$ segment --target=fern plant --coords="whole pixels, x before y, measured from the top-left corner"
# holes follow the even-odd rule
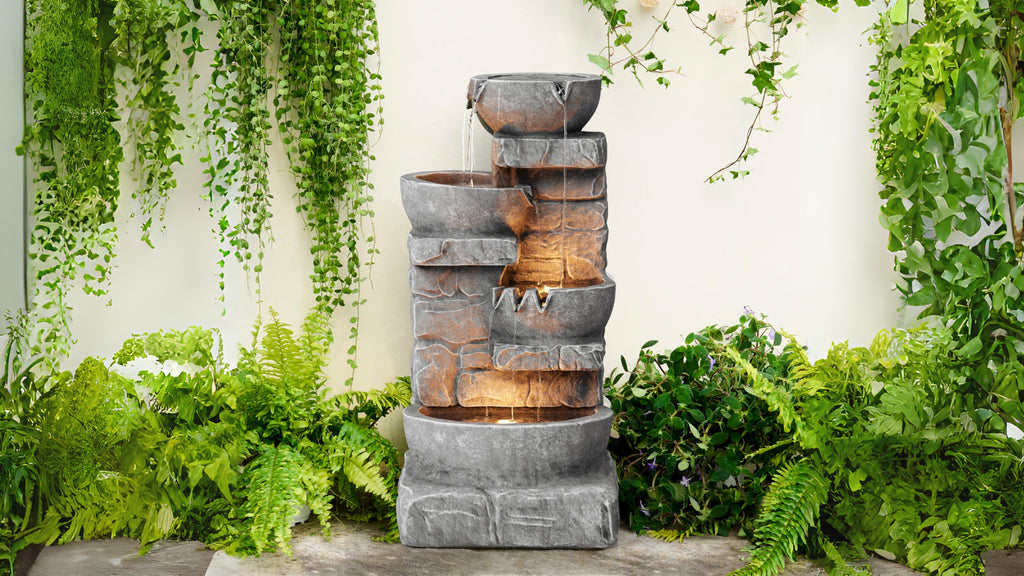
[[[830,539],[844,539],[860,554],[869,551],[896,558],[917,570],[943,575],[981,574],[980,551],[1018,545],[1024,523],[1024,470],[1021,442],[1005,437],[1005,422],[990,409],[986,391],[971,378],[975,367],[954,353],[957,345],[951,331],[943,327],[924,327],[913,330],[882,331],[867,349],[834,344],[825,358],[812,363],[791,337],[784,352],[791,369],[784,379],[762,372],[733,352],[729,354],[751,377],[754,392],[778,413],[780,422],[792,436],[787,442],[790,462],[776,478],[765,499],[755,532],[755,548],[749,566],[735,573],[743,576],[777,574],[801,543],[811,552],[825,555],[832,575],[851,573]]]

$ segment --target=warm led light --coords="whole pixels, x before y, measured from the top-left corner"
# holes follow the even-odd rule
[[[513,419],[500,419],[496,422],[499,424],[508,424],[517,423],[517,421]]]
[[[541,299],[545,299],[549,292],[553,288],[546,285],[542,285],[537,287],[538,294]]]

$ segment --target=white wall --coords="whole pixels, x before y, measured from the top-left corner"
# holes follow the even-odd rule
[[[4,79],[0,84],[0,310],[24,307],[24,221],[25,197],[23,184],[24,166],[21,158],[14,153],[21,139],[23,120],[22,106],[23,10],[20,2],[7,1],[0,9],[0,78]]]
[[[897,321],[886,235],[877,222],[878,201],[869,131],[871,114],[866,75],[874,57],[863,31],[875,20],[875,11],[844,2],[840,16],[814,5],[807,8],[807,28],[793,33],[787,48],[801,74],[786,86],[792,98],[782,103],[782,121],[765,123],[774,133],[754,136],[760,151],[746,180],[714,185],[702,184],[704,177],[737,152],[751,109],[738,100],[750,91],[742,47],[721,58],[676,15],[675,31],[659,40],[656,51],[685,72],[668,91],[650,82],[645,90],[623,73],[607,91],[588,129],[606,132],[609,145],[609,272],[618,281],[618,299],[607,332],[609,368],[616,366],[620,355],[634,357],[641,342],[657,338],[665,348],[680,343],[682,335],[711,323],[732,322],[747,304],[808,343],[812,355],[821,356],[833,340],[865,345],[876,331]],[[383,62],[385,129],[375,149],[376,225],[380,251],[362,318],[357,387],[375,387],[395,376],[407,375],[412,338],[408,310],[406,238],[409,228],[399,197],[399,176],[407,172],[459,168],[466,83],[473,74],[511,71],[595,72],[586,55],[599,49],[606,38],[599,13],[586,12],[578,0],[450,0],[439,2],[386,0],[378,3]],[[180,188],[168,207],[165,236],[156,238],[155,251],[139,243],[135,226],[124,223],[111,295],[113,303],[76,295],[74,363],[86,355],[110,356],[130,333],[200,324],[222,329],[229,349],[245,342],[258,309],[238,271],[229,265],[226,315],[216,300],[216,246],[201,194],[202,167],[193,153],[178,174]],[[276,242],[266,265],[263,299],[296,324],[311,304],[306,235],[292,209],[292,188],[279,145],[273,149],[272,182],[279,207],[274,222]],[[476,166],[488,165],[489,136],[476,128]],[[341,345],[330,374],[337,387],[346,377]],[[741,25],[720,28],[734,45],[743,42]],[[340,340],[347,334],[347,310],[340,310],[335,322]],[[638,0],[620,0],[642,20],[646,20]],[[399,419],[390,419],[385,431],[400,437]]]

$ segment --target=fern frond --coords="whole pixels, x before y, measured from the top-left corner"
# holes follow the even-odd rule
[[[830,540],[823,536],[819,540],[819,544],[825,556],[825,566],[828,571],[828,576],[872,576],[870,565],[867,565],[863,568],[856,568],[849,565]]]
[[[800,544],[806,542],[808,531],[816,522],[821,505],[827,501],[828,486],[818,469],[810,462],[806,459],[782,465],[775,477],[773,483],[762,504],[762,510],[755,524],[754,539],[756,546],[746,567],[733,572],[730,576],[774,576],[784,570],[787,559],[792,558]]]
[[[796,404],[791,394],[767,378],[737,351],[731,347],[726,349],[727,354],[747,376],[752,384],[751,388],[756,395],[765,400],[771,410],[778,414],[778,420],[786,432],[791,432],[798,441],[806,447],[812,447],[804,442],[813,441],[805,432],[803,422],[796,410]]]
[[[302,381],[308,372],[307,368],[304,363],[299,345],[290,326],[282,321],[276,311],[271,308],[269,313],[271,318],[262,329],[262,337],[260,341],[260,360],[259,364],[260,374],[265,377],[280,382]]]
[[[680,541],[692,535],[694,531],[693,527],[683,530],[664,529],[645,531],[644,535],[666,542],[671,542]]]
[[[291,534],[289,520],[295,513],[296,507],[306,500],[301,478],[311,472],[309,461],[300,453],[286,446],[265,447],[260,455],[247,465],[242,480],[247,481],[242,491],[247,500],[242,509],[248,524],[248,536],[251,541],[252,551],[257,555],[271,548],[271,543],[287,554],[291,554],[289,543]]]
[[[358,422],[366,426],[372,426],[381,418],[397,408],[405,408],[411,401],[411,392],[410,379],[406,377],[398,377],[395,382],[387,383],[383,389],[365,391],[361,390],[349,390],[334,397],[335,406],[340,410],[348,414],[348,420]]]

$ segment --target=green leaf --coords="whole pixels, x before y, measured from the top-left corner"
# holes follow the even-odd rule
[[[588,54],[588,58],[591,62],[599,67],[602,71],[607,72],[611,72],[610,63],[608,59],[600,55],[596,54]]]

